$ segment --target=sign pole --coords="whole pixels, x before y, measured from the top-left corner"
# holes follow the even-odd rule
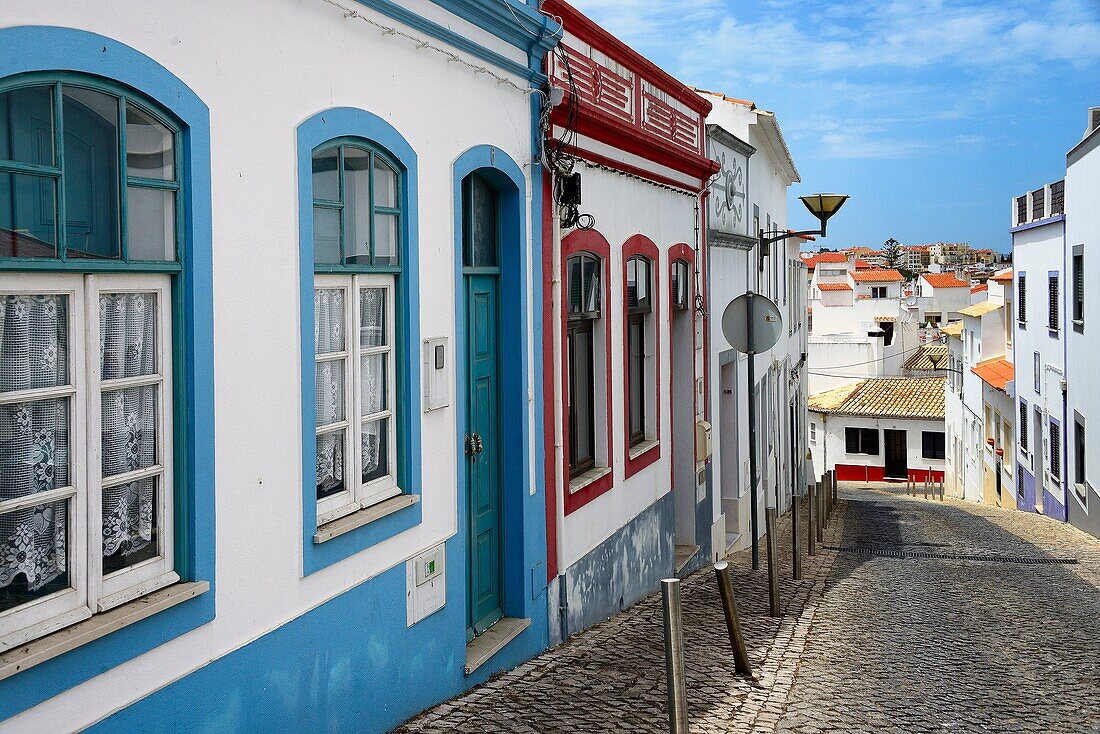
[[[749,391],[748,410],[750,481],[751,543],[751,557],[753,570],[760,569],[757,479],[757,468],[756,403],[754,391],[755,385],[755,360],[753,319],[754,315],[754,292],[750,290],[746,293],[747,331],[747,341],[750,347],[747,362],[747,375]]]

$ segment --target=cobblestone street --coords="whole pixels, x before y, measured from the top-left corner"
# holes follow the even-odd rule
[[[684,580],[683,597],[689,714],[692,732],[826,732],[1100,732],[1100,656],[1095,648],[1100,622],[1100,544],[1067,525],[1035,515],[951,501],[938,503],[878,489],[841,487],[841,501],[825,538],[830,549],[804,560],[804,581],[791,581],[789,523],[780,523],[781,592],[785,615],[778,619],[767,616],[766,570],[752,572],[747,551],[730,558],[744,634],[758,682],[735,676],[716,586],[709,567]],[[659,594],[466,695],[436,707],[405,726],[401,732],[662,732],[667,730],[660,602]],[[1075,559],[1077,564],[1035,563],[1036,559]]]

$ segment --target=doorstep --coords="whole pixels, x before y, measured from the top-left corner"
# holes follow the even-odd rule
[[[488,661],[521,633],[530,626],[532,619],[503,617],[483,633],[466,644],[466,662],[464,670],[465,675],[469,676]]]

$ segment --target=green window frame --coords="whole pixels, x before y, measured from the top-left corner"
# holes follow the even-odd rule
[[[343,324],[345,346],[324,353],[315,345],[317,378],[328,382],[316,386],[318,456],[326,459],[317,463],[317,522],[320,526],[410,492],[404,472],[404,437],[409,419],[399,397],[406,392],[407,378],[402,369],[407,351],[404,322],[404,266],[400,256],[405,243],[406,171],[396,158],[365,138],[339,137],[317,145],[311,152],[315,299],[341,291],[349,304]],[[383,294],[381,341],[367,346],[358,342],[366,327],[360,304],[368,292]],[[335,388],[337,406],[331,412],[321,398]],[[366,364],[373,359],[382,369],[368,371]],[[369,459],[378,469],[364,474]],[[338,375],[331,370],[325,363],[338,365]],[[315,319],[320,320],[319,306],[315,300]]]
[[[68,367],[67,383],[58,390],[34,389],[0,392],[0,406],[55,399],[68,400],[64,430],[73,440],[67,451],[68,486],[40,492],[68,504],[66,583],[79,599],[69,604],[65,586],[47,598],[50,604],[7,605],[8,624],[34,623],[3,638],[10,644],[28,642],[193,576],[190,560],[194,520],[183,497],[188,487],[187,437],[189,356],[185,336],[185,312],[192,313],[181,282],[186,200],[183,126],[160,106],[124,85],[94,75],[71,72],[33,72],[0,79],[0,198],[9,208],[0,210],[0,298],[63,298]],[[98,338],[104,321],[87,305],[122,296],[154,304],[151,333],[144,343],[153,364],[109,376],[85,361],[90,353],[98,364],[108,353]],[[101,492],[135,487],[145,481],[153,481],[153,543],[124,562],[100,555],[104,531],[92,527],[107,520]],[[93,461],[86,444],[109,440],[103,399],[142,391],[155,407],[139,417],[156,446],[153,458],[111,453],[115,466],[108,470],[106,449]],[[68,207],[69,195],[83,186],[93,188],[91,216],[79,225],[94,233],[99,225],[106,251],[78,248]],[[128,218],[131,195],[162,192],[152,203],[163,213],[159,223],[148,218],[132,224]],[[97,147],[79,148],[87,122],[97,116]],[[32,500],[35,495],[0,498],[0,509],[9,514]],[[34,223],[50,233],[50,241],[38,237],[24,225]],[[32,112],[24,102],[33,95],[43,104]],[[117,424],[110,429],[111,442],[120,436]],[[67,114],[86,122],[66,125]],[[145,239],[131,234],[144,230]]]
[[[54,180],[54,256],[7,256],[0,252],[0,270],[63,270],[80,272],[137,271],[176,273],[180,271],[179,252],[183,240],[184,190],[180,183],[183,170],[183,150],[180,125],[169,115],[126,87],[106,79],[80,74],[60,72],[23,74],[8,78],[0,86],[0,95],[32,88],[48,88],[52,131],[52,156],[47,163],[0,158],[0,174],[16,175],[39,181]],[[76,255],[80,251],[71,246],[68,228],[65,122],[65,103],[67,90],[86,90],[113,98],[116,106],[116,190],[112,192],[116,224],[117,257],[96,258]],[[130,192],[168,191],[172,205],[172,237],[164,243],[172,249],[172,257],[159,259],[132,257],[128,220]],[[172,139],[171,177],[157,178],[131,174],[129,162],[130,112],[163,126]]]
[[[365,140],[345,137],[335,139],[315,148],[312,155],[314,172],[313,201],[315,257],[315,273],[356,272],[401,273],[400,253],[403,231],[402,183],[403,171],[401,165],[385,152]],[[362,214],[354,212],[348,196],[355,193],[348,181],[349,160],[364,158],[367,172],[369,212],[367,220],[368,234],[365,253],[357,253],[353,239],[359,225],[354,219]],[[320,230],[318,216],[328,212],[337,212],[339,262],[319,259],[317,246]],[[319,169],[319,164],[331,157],[335,164],[334,182],[336,186],[335,196],[318,196],[318,189],[325,189],[320,179],[326,172]],[[378,203],[380,196],[376,172],[380,169],[393,175],[392,205]],[[378,224],[392,219],[393,227],[390,243],[392,255],[378,256]]]

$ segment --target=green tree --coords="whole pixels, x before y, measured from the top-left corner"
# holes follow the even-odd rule
[[[894,238],[890,238],[883,243],[881,252],[888,265],[892,267],[898,267],[902,252],[902,244]]]

